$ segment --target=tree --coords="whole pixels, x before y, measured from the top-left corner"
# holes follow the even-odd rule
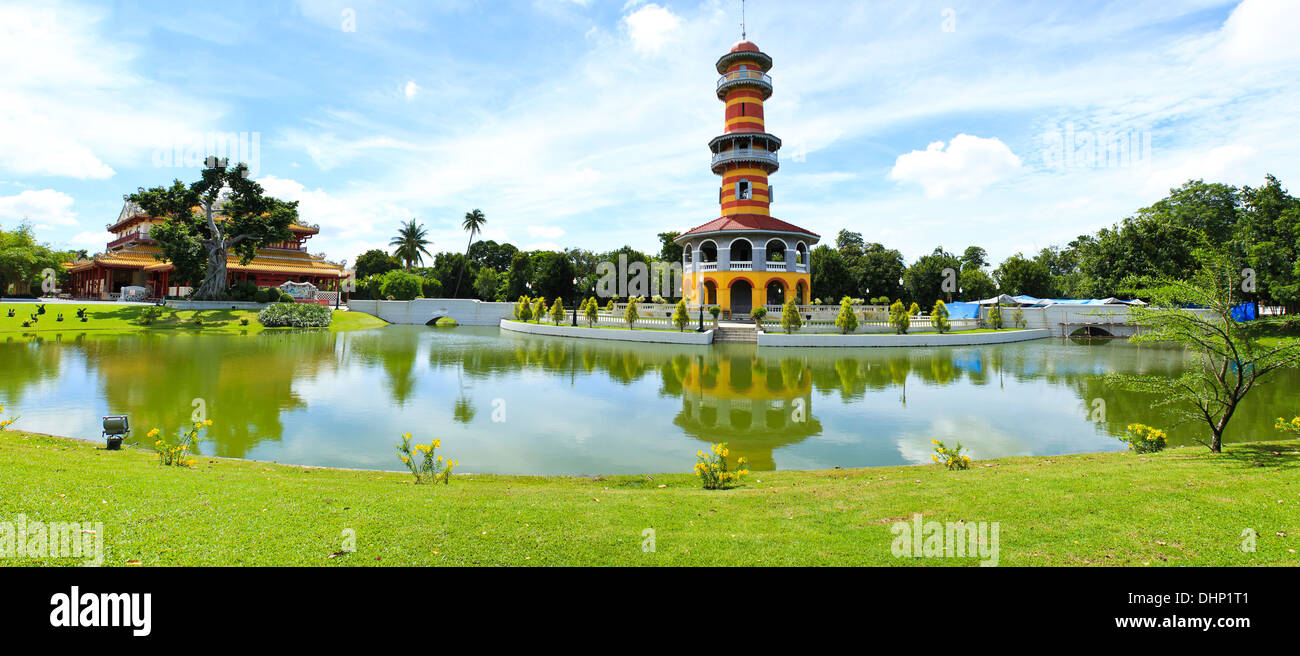
[[[995,330],[1000,330],[1003,326],[1003,319],[1000,307],[1001,303],[995,303],[990,308],[988,318],[990,326]]]
[[[572,264],[564,254],[550,251],[544,251],[537,254],[534,266],[533,292],[557,298],[574,296],[574,274]]]
[[[550,317],[554,324],[558,326],[565,316],[565,310],[563,306],[562,301],[558,296],[552,306],[550,312]]]
[[[936,299],[949,297],[950,292],[944,290],[944,283],[949,279],[945,271],[950,269],[954,275],[961,269],[961,261],[954,255],[946,252],[940,247],[936,247],[932,253],[921,257],[904,273],[904,285],[907,297],[913,302],[931,306]]]
[[[470,248],[473,244],[474,238],[481,230],[482,226],[487,222],[484,213],[479,209],[474,209],[465,214],[462,224],[462,228],[470,234],[466,249],[465,258],[467,264],[469,260],[469,254]],[[464,276],[465,267],[463,266],[457,280],[454,297],[458,297],[461,282]]]
[[[1258,188],[1244,187],[1241,191],[1244,206],[1240,221],[1237,226],[1237,241],[1241,242],[1248,266],[1254,270],[1256,277],[1256,298],[1267,303],[1284,306],[1288,314],[1300,312],[1300,200],[1289,194],[1275,176],[1267,175],[1265,184]]]
[[[495,300],[499,286],[499,277],[496,271],[488,267],[484,267],[479,269],[474,281],[474,291],[480,300],[489,301]]]
[[[510,243],[499,244],[493,240],[479,240],[471,245],[468,254],[469,259],[472,264],[480,268],[485,267],[490,268],[500,274],[505,273],[509,269],[512,262],[519,249]]]
[[[406,223],[401,224],[397,236],[390,241],[390,246],[395,247],[394,256],[404,262],[406,270],[410,270],[415,263],[423,264],[423,255],[433,256],[425,247],[433,243],[426,239],[427,231],[422,224],[418,225],[413,217]]]
[[[981,247],[975,246],[968,246],[961,257],[961,269],[963,272],[967,270],[979,270],[988,265],[987,256],[987,251]]]
[[[532,317],[532,304],[530,299],[526,295],[519,297],[515,312],[516,317],[525,322],[529,321]]]
[[[890,307],[890,317],[889,322],[895,329],[897,334],[906,334],[910,326],[910,316],[902,301],[898,300],[893,303]]]
[[[634,329],[634,324],[638,319],[637,298],[633,297],[629,299],[626,307],[624,317],[625,321],[630,329]]]
[[[677,302],[672,318],[673,323],[677,326],[681,333],[690,320],[685,299],[683,298]]]
[[[783,308],[781,322],[782,327],[788,334],[798,331],[802,325],[802,318],[798,311],[795,301],[792,297],[785,304]]]
[[[1164,276],[1136,280],[1143,288],[1142,295],[1151,299],[1149,306],[1130,308],[1132,320],[1142,330],[1131,340],[1137,343],[1163,342],[1177,344],[1195,353],[1200,366],[1190,368],[1171,383],[1166,377],[1109,375],[1108,380],[1130,389],[1156,393],[1164,398],[1155,405],[1173,404],[1183,418],[1205,423],[1211,436],[1208,442],[1197,440],[1215,453],[1222,452],[1222,436],[1239,405],[1259,381],[1280,369],[1300,364],[1300,340],[1284,339],[1272,346],[1261,345],[1247,328],[1233,319],[1231,309],[1240,302],[1240,271],[1226,247],[1202,231],[1203,247],[1196,250],[1202,266],[1187,280]],[[1187,307],[1200,307],[1206,310],[1192,310]]]
[[[992,297],[997,294],[997,284],[990,275],[981,269],[963,269],[959,277],[959,287],[960,297],[969,300],[980,300]]]
[[[857,264],[852,267],[853,275],[856,282],[855,290],[877,297],[882,296],[897,298],[903,296],[903,288],[899,281],[904,277],[906,266],[903,256],[898,250],[888,249],[878,243],[870,243],[865,245],[862,255],[857,259]]]
[[[506,279],[506,288],[507,298],[523,296],[528,292],[528,285],[532,282],[533,270],[532,259],[528,253],[518,252],[512,257]]]
[[[681,232],[673,231],[659,233],[657,235],[661,243],[661,250],[659,254],[659,259],[665,262],[671,263],[676,262],[681,263],[683,256],[683,246],[675,241]]]
[[[202,279],[195,293],[196,298],[213,300],[221,298],[228,289],[227,263],[230,252],[237,254],[241,264],[246,265],[255,257],[259,248],[293,238],[289,226],[298,220],[297,202],[285,202],[265,195],[263,187],[249,178],[247,164],[241,163],[230,169],[224,162],[211,158],[200,179],[188,186],[176,179],[171,187],[157,187],[126,195],[125,200],[138,205],[146,214],[167,220],[151,229],[150,235],[159,245],[163,257],[171,261],[178,277],[190,281]]]
[[[400,261],[381,250],[373,249],[367,251],[356,258],[354,266],[356,279],[362,279],[372,275],[381,275],[395,269],[402,268]]]
[[[852,306],[852,299],[848,296],[844,296],[841,301],[840,308],[835,320],[835,326],[841,330],[843,334],[853,333],[858,328],[858,320]]]
[[[768,312],[764,306],[753,307],[750,314],[756,325],[759,330],[763,330],[763,320]]]
[[[545,297],[539,297],[533,300],[532,312],[531,313],[532,317],[540,323],[545,315],[546,309],[547,309]]]
[[[1051,276],[1046,266],[1041,262],[1025,258],[1022,253],[1016,253],[1005,260],[995,271],[993,275],[1002,293],[1010,295],[1026,295],[1038,298],[1051,297]]]
[[[940,334],[945,333],[950,329],[951,325],[948,318],[949,314],[946,305],[942,300],[937,300],[931,312],[931,324]]]
[[[46,245],[36,241],[33,227],[24,220],[12,231],[0,230],[0,296],[6,292],[10,284],[17,283],[33,290],[40,289],[42,272],[46,269],[54,269],[56,273],[64,270],[61,264],[71,259],[70,254],[55,252]]]
[[[597,300],[593,297],[589,297],[584,308],[584,315],[586,320],[590,326],[595,326],[599,318],[599,306]]]
[[[395,300],[412,300],[422,295],[423,291],[423,279],[416,275],[402,270],[394,270],[383,275],[380,290],[381,299],[391,297]]]
[[[455,290],[457,282],[467,269],[471,280],[475,279],[477,275],[477,270],[462,252],[439,252],[434,259],[434,267],[430,270],[424,271],[424,275],[438,279],[443,290]],[[458,291],[448,296],[454,298],[472,298],[475,294],[470,290],[465,297],[460,296]]]
[[[812,250],[811,259],[812,296],[826,299],[847,296],[857,296],[856,285],[853,276],[840,253],[826,245],[821,245]]]
[[[836,249],[850,266],[856,263],[856,260],[862,256],[866,251],[866,245],[860,232],[853,232],[846,229],[841,229],[838,234],[836,240]]]

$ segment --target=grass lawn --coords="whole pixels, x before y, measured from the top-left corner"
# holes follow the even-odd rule
[[[689,473],[590,478],[457,475],[449,486],[411,485],[409,474],[325,469],[202,457],[194,469],[161,467],[151,452],[133,448],[111,453],[97,444],[12,431],[0,432],[0,470],[6,473],[0,498],[0,521],[25,513],[29,521],[103,521],[106,565],[182,565],[974,565],[976,558],[893,558],[891,524],[921,512],[926,520],[1000,522],[1000,565],[1296,565],[1300,557],[1300,444],[1296,441],[1235,445],[1215,456],[1201,447],[1175,449],[1151,456],[1117,453],[975,461],[973,470],[953,473],[935,466],[753,473],[742,488],[704,492]],[[1245,554],[1240,547],[1244,529],[1258,533],[1257,551]],[[355,530],[356,552],[339,556],[345,528]],[[643,529],[655,530],[656,552],[642,552]],[[683,468],[693,463],[693,453],[683,453]],[[38,563],[9,558],[0,565]],[[76,558],[48,562],[73,565]]]
[[[98,303],[75,304],[63,303],[46,305],[46,312],[34,326],[24,328],[21,323],[30,319],[30,315],[37,311],[34,303],[0,303],[0,333],[18,333],[106,331],[124,332],[182,330],[197,333],[251,334],[269,330],[287,330],[280,328],[265,329],[257,320],[257,310],[179,310],[163,307],[161,316],[148,326],[140,324],[140,315],[149,305],[114,305]],[[387,325],[382,319],[364,313],[334,311],[330,331],[362,330]],[[76,316],[77,308],[87,308],[88,321],[82,322]],[[197,326],[193,320],[198,315],[203,323]],[[16,313],[13,318],[7,316],[10,308]],[[241,325],[240,319],[248,319],[248,325]],[[56,319],[61,312],[64,318],[61,323]]]

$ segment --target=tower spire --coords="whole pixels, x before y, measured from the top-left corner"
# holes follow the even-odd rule
[[[742,8],[742,16],[740,25],[742,30],[742,40],[745,40],[747,37],[745,25],[745,0],[741,0]]]

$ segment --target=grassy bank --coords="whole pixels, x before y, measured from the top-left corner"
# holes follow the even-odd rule
[[[199,333],[251,334],[267,330],[283,330],[264,328],[257,320],[257,310],[180,310],[164,307],[160,316],[148,326],[140,322],[142,314],[149,305],[115,305],[96,303],[77,304],[63,303],[46,305],[46,312],[35,325],[24,328],[21,324],[37,311],[34,303],[2,303],[0,307],[0,333],[68,333],[88,331],[113,331],[120,332],[180,330]],[[334,311],[330,331],[360,330],[383,326],[387,323],[371,315],[358,312]],[[83,322],[76,317],[76,311],[81,308],[87,308],[87,321]],[[14,309],[15,317],[7,317],[10,309]],[[56,320],[61,312],[64,321]],[[245,318],[249,325],[241,325]]]
[[[458,475],[449,486],[412,485],[406,474],[299,467],[203,457],[194,469],[164,468],[146,450],[104,451],[96,444],[11,431],[0,432],[0,470],[7,473],[0,502],[0,521],[25,513],[29,521],[103,521],[107,565],[449,565],[974,565],[976,558],[893,558],[891,524],[922,512],[926,521],[999,522],[1001,565],[1294,565],[1300,557],[1300,442],[1233,445],[1220,456],[1199,447],[1176,449],[1149,457],[1118,453],[976,461],[974,469],[956,473],[929,466],[790,472],[756,472],[741,489],[705,492],[690,474],[589,478]],[[1240,547],[1244,529],[1258,533],[1257,551],[1245,554]],[[356,552],[339,556],[345,529],[355,530]],[[643,552],[644,529],[655,530],[656,551]],[[0,566],[44,561],[0,559]]]

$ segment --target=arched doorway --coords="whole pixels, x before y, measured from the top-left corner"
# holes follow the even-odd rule
[[[747,317],[752,309],[752,303],[753,287],[749,281],[742,279],[737,279],[732,284],[730,288],[730,307],[732,318]]]
[[[797,284],[796,289],[796,303],[802,305],[807,305],[809,302],[809,297],[807,285],[804,281],[800,280]]]
[[[705,286],[705,303],[711,306],[717,304],[717,286],[715,282],[711,280],[706,280],[704,284]]]
[[[737,238],[731,242],[729,253],[733,269],[748,269],[752,267],[753,253],[753,247],[749,240],[744,238]]]
[[[766,286],[766,304],[770,306],[773,305],[784,305],[785,301],[785,285],[779,280],[770,280]]]

